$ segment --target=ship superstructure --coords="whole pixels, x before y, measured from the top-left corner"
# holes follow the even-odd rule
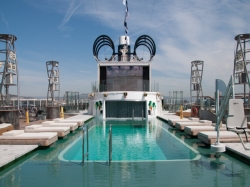
[[[120,36],[119,43],[116,53],[114,44],[111,38],[106,35],[100,35],[95,41],[93,47],[93,55],[97,62],[97,84],[94,86],[93,91],[89,96],[90,101],[89,104],[89,114],[99,116],[104,119],[107,118],[133,118],[140,117],[147,118],[155,116],[162,112],[162,95],[158,92],[151,91],[151,64],[156,52],[156,48],[155,43],[151,37],[147,35],[140,36],[135,42],[133,51],[131,52],[129,36]],[[143,46],[147,48],[150,54],[149,58],[146,60],[138,56],[136,51],[139,46]],[[105,46],[108,46],[112,51],[111,56],[103,58],[99,53],[100,49]]]

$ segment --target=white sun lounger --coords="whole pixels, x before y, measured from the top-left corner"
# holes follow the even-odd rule
[[[250,135],[249,137],[250,129],[247,128],[247,117],[250,117],[249,115],[245,115],[244,112],[243,100],[241,99],[230,99],[229,102],[229,110],[228,115],[233,117],[231,117],[227,118],[227,127],[228,131],[231,131],[235,133],[241,138],[240,134],[244,134],[245,138],[247,141],[248,142],[250,141]],[[250,150],[249,143],[243,143],[243,139],[241,139],[241,142],[243,146],[246,150]],[[248,144],[248,147],[246,147],[246,144]]]
[[[5,132],[12,130],[14,130],[14,128],[12,124],[7,123],[3,123],[1,124],[0,125],[0,135]]]
[[[34,133],[49,132],[57,132],[58,137],[63,137],[70,133],[70,127],[44,127],[41,125],[31,125],[26,127],[25,128],[25,132],[30,133]]]
[[[193,136],[197,136],[198,133],[204,131],[215,131],[215,125],[210,126],[206,125],[208,126],[187,126],[184,128],[184,132],[185,132],[190,135]],[[225,124],[222,124],[222,128],[221,126],[220,131],[227,131],[226,126]]]
[[[244,112],[243,103],[242,99],[230,99],[229,102],[229,110],[228,114],[232,117],[227,118],[227,127],[228,131],[225,131],[219,132],[219,141],[222,143],[236,143],[241,142],[244,148],[248,149],[243,141],[247,141],[247,136],[249,136],[250,129],[247,129],[246,115],[245,117]],[[198,135],[198,139],[208,144],[214,144],[217,140],[217,133],[216,131],[212,132],[205,131],[203,132],[199,132]]]
[[[78,119],[68,119],[56,118],[52,120],[57,123],[77,123],[79,127],[83,125],[84,124],[84,120]]]
[[[3,145],[31,145],[48,146],[58,140],[58,138],[57,133],[53,132],[35,133],[25,133],[24,130],[13,130],[3,133],[0,137],[0,144]]]
[[[189,117],[190,118],[186,118],[180,119],[181,118],[177,119],[178,118],[174,119],[176,118],[172,119],[169,119],[168,122],[169,125],[175,126],[177,122],[192,122],[199,121],[199,118]]]
[[[70,127],[70,131],[75,131],[78,127],[78,123],[74,122],[76,123],[71,122],[73,123],[59,123],[59,122],[57,123],[53,121],[44,121],[46,122],[42,122],[42,126],[45,127]]]
[[[217,132],[215,131],[203,131],[198,133],[198,139],[207,144],[214,144],[217,140]],[[241,142],[240,138],[239,137],[236,133],[228,131],[223,131],[219,133],[220,135],[220,142],[223,143],[236,143]],[[242,139],[245,140],[246,140],[245,136],[243,135],[241,135]]]
[[[206,120],[198,120],[200,121],[196,121],[192,122],[193,121],[187,122],[176,122],[175,126],[177,129],[184,130],[185,127],[188,126],[212,126],[212,121]]]

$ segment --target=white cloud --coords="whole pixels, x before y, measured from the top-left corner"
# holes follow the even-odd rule
[[[71,30],[71,28],[66,26],[66,25],[69,21],[70,19],[80,6],[81,6],[82,2],[82,1],[81,1],[74,0],[70,1],[70,3],[65,15],[61,23],[58,27],[59,29],[64,31]]]
[[[6,26],[6,29],[9,29],[9,24],[5,17],[3,13],[1,13],[1,19]]]
[[[154,0],[146,0],[141,3],[141,1],[128,1],[130,16],[128,22],[129,34],[132,43],[138,37],[143,34],[149,34],[154,40],[157,47],[156,52],[156,56],[152,64],[153,70],[160,75],[155,75],[155,79],[160,81],[160,85],[165,85],[166,95],[170,91],[183,89],[184,95],[189,96],[189,87],[190,65],[193,60],[201,60],[205,63],[204,68],[203,87],[204,95],[213,95],[214,89],[214,83],[216,78],[222,79],[227,83],[233,71],[233,58],[235,43],[234,37],[238,34],[250,32],[249,22],[250,12],[250,4],[249,0],[235,1],[223,0],[225,1],[216,0],[206,1],[188,0],[172,1],[162,0],[156,1],[153,7]],[[51,8],[64,15],[63,19],[59,26],[60,29],[74,29],[67,26],[73,15],[88,17],[94,22],[100,25],[103,32],[105,28],[106,34],[116,32],[116,35],[124,33],[123,23],[124,19],[124,6],[121,1],[100,0],[92,1],[76,1],[66,0],[60,1],[60,10],[55,4],[59,5],[58,0],[50,0]],[[150,19],[152,13],[152,18]]]

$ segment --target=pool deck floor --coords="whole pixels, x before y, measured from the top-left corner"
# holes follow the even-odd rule
[[[9,163],[32,151],[38,147],[37,145],[0,145],[0,168]],[[249,163],[250,163],[250,150],[245,150],[243,147],[241,143],[225,143],[226,147],[226,149],[232,152],[236,155],[244,159]],[[65,118],[76,119],[81,119],[85,121],[86,121],[92,118],[94,116],[87,115],[83,113],[82,114],[74,115],[69,115],[65,114]],[[28,124],[25,123],[24,119],[20,119],[20,129],[24,129],[26,125],[27,126],[33,124],[37,124],[41,123],[47,120],[42,120],[31,122]],[[166,113],[164,110],[163,114],[158,116],[161,119],[165,121],[169,119],[174,116],[177,117],[172,113]]]
[[[38,145],[0,145],[0,168],[6,165],[28,153],[38,148]],[[90,115],[88,115],[84,112],[79,113],[81,114],[64,114],[64,118],[67,119],[80,119],[84,121],[84,122],[89,120],[90,119],[94,117]],[[25,121],[25,119],[20,119],[19,121],[20,129],[22,130],[26,128],[24,127],[34,124],[40,124],[45,121],[53,121],[51,120],[41,120],[31,121],[27,124]]]
[[[37,148],[39,146],[37,145],[0,145],[0,168],[5,165],[6,165],[11,162],[30,152]]]

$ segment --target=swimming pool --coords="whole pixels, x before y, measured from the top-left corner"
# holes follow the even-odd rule
[[[200,158],[196,159],[161,161],[114,161],[109,167],[105,162],[93,161],[88,160],[83,167],[80,162],[74,161],[61,161],[58,157],[68,146],[73,144],[83,134],[80,129],[75,132],[68,135],[66,139],[61,139],[48,149],[40,149],[22,158],[0,171],[0,187],[16,186],[27,187],[59,186],[63,187],[74,186],[148,186],[213,186],[249,186],[250,182],[250,167],[227,154],[223,153],[221,157],[217,159],[210,151],[209,146],[198,146],[200,141],[195,138],[190,138],[183,132],[174,129],[156,118],[152,123],[154,129],[155,135],[159,136],[160,128],[164,128],[174,140],[184,143],[189,147],[199,153]],[[96,119],[89,122],[89,126],[93,126],[105,123]],[[109,128],[109,123],[105,125]]]
[[[97,124],[89,129],[89,142],[88,161],[107,161],[109,153],[109,136],[108,136],[110,127],[112,126],[112,161],[159,161],[182,160],[196,160],[200,158],[200,154],[195,150],[174,136],[163,127],[151,121],[141,121],[125,120],[121,121],[108,120],[101,124]],[[82,138],[81,136],[70,145],[59,155],[59,159],[65,161],[82,161]],[[86,151],[87,143],[85,139],[85,153]],[[85,134],[85,138],[86,140],[86,132]]]

